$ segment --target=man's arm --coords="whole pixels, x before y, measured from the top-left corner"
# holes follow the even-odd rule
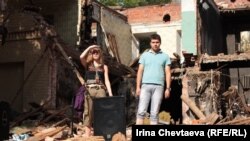
[[[166,87],[165,94],[165,98],[168,98],[170,96],[171,86],[171,69],[169,65],[168,64],[165,68],[165,72],[166,76],[165,74]]]
[[[166,79],[166,88],[170,88],[171,86],[171,69],[169,65],[167,65],[165,69]]]
[[[139,64],[138,70],[137,73],[136,86],[136,95],[139,96],[140,95],[141,83],[142,79],[143,71],[144,68],[142,64]]]

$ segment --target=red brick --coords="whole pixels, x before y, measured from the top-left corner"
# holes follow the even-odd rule
[[[120,12],[128,17],[128,22],[131,23],[138,23],[138,22],[142,23],[147,22],[147,23],[154,22],[162,22],[163,17],[165,14],[169,14],[171,18],[171,21],[177,21],[181,19],[181,5],[179,4],[167,4],[165,5],[158,5],[146,6],[131,8],[129,8]]]

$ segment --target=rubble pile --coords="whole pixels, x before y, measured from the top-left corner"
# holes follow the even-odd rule
[[[36,107],[34,107],[28,112],[20,114],[13,119],[10,123],[10,134],[9,140],[12,141],[40,141],[40,140],[51,141],[61,140],[68,141],[79,141],[103,141],[105,140],[103,136],[98,136],[84,137],[84,128],[79,118],[72,109],[70,105],[64,107],[58,110],[50,110],[46,108],[46,105],[40,106],[36,104]],[[119,135],[114,135],[115,138],[122,138],[125,140],[131,140],[131,130],[132,129],[128,128],[127,133],[128,135],[126,136],[121,133],[116,133]]]

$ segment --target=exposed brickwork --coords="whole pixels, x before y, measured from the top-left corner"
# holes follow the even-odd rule
[[[4,47],[0,46],[0,64],[11,64],[5,67],[8,71],[8,66],[11,67],[17,63],[21,62],[24,66],[19,67],[22,71],[22,76],[17,79],[13,79],[13,86],[15,86],[15,90],[10,91],[6,90],[0,92],[10,95],[6,98],[10,103],[17,91],[23,83],[24,79],[28,78],[22,90],[21,97],[18,98],[16,102],[18,101],[20,107],[14,107],[19,111],[27,111],[30,107],[28,103],[31,102],[35,102],[40,104],[52,97],[50,106],[55,106],[56,102],[56,91],[54,90],[55,86],[51,86],[51,78],[56,78],[56,76],[51,76],[57,74],[51,72],[49,66],[51,66],[50,56],[48,50],[45,54],[41,61],[36,65],[37,61],[42,54],[46,46],[44,40],[42,40],[41,35],[37,30],[37,25],[35,21],[29,14],[25,13],[18,13],[12,12],[7,24],[6,23],[9,33],[6,43]],[[58,1],[39,1],[42,3],[35,3],[42,7],[42,14],[46,16],[47,15],[52,15],[55,27],[59,34],[58,35],[71,46],[75,45],[78,38],[77,31],[77,19],[78,5],[77,1],[65,0],[61,1],[57,0]],[[25,4],[20,2],[10,4],[17,9],[21,9]],[[60,77],[67,77],[63,80],[72,81],[73,84],[79,82],[73,77],[68,78],[66,74]],[[69,86],[72,91],[68,94],[72,95],[75,89],[73,85]],[[57,80],[57,84],[61,89],[66,88],[60,85]],[[64,73],[66,72],[63,70],[56,70]],[[31,71],[31,75],[27,77]],[[3,80],[8,79],[8,75],[6,75],[7,78]],[[14,81],[22,81],[18,83]],[[71,98],[67,99],[71,102]],[[35,69],[32,71],[32,70],[35,65]],[[7,70],[4,73],[8,74]],[[52,63],[58,63],[57,61]],[[69,89],[66,90],[70,91]]]
[[[0,64],[10,64],[5,69],[7,70],[12,67],[15,67],[10,65],[15,65],[20,62],[24,65],[20,68],[23,73],[21,77],[12,79],[12,86],[15,90],[0,91],[3,93],[8,94],[8,102],[13,102],[13,109],[20,111],[24,111],[28,110],[28,103],[31,102],[41,103],[48,95],[48,84],[47,86],[48,80],[48,56],[47,51],[42,60],[37,64],[38,60],[42,54],[45,48],[45,44],[41,40],[37,31],[32,32],[35,28],[36,25],[32,17],[25,14],[16,13],[12,13],[9,20],[7,24],[7,28],[9,32],[6,44],[0,48]],[[14,101],[12,101],[18,93],[18,98]],[[5,79],[5,80],[9,78],[7,74]],[[6,71],[2,73],[9,74]],[[26,79],[28,80],[25,83],[24,80]],[[23,89],[20,89],[22,85],[23,85]],[[32,68],[36,65],[35,69]],[[21,91],[19,94],[19,89]],[[12,33],[15,32],[15,34]]]
[[[28,78],[24,86],[21,94],[19,95],[22,95],[21,101],[22,99],[22,107],[14,107],[14,109],[19,108],[19,110],[24,110],[24,111],[28,110],[28,104],[29,102],[33,102],[40,103],[48,97],[48,75],[49,77],[48,70],[48,52],[46,52],[42,60],[37,65],[37,60],[39,59],[45,48],[44,44],[40,39],[24,40],[26,39],[22,40],[18,40],[8,41],[7,39],[7,42],[4,47],[0,47],[0,65],[2,64],[19,62],[23,62],[24,66],[23,67],[23,79],[24,79]],[[15,79],[12,85],[16,88],[15,92],[11,93],[7,91],[2,93],[8,93],[9,95],[9,100],[11,100],[7,102],[12,102],[12,100],[18,91],[17,91],[21,86],[22,85],[17,86],[14,85],[16,85]],[[28,18],[23,17],[23,20],[26,21],[25,19],[30,19]],[[22,84],[24,83],[24,80],[21,80],[21,85]],[[27,28],[29,27],[21,25],[20,26]],[[34,66],[36,66],[34,70],[32,71],[32,70]],[[31,75],[29,76],[30,72],[32,72]],[[7,74],[6,77],[10,77]],[[20,81],[20,80],[16,80],[16,81]],[[13,16],[16,17],[18,16]],[[16,102],[18,101],[13,101]]]
[[[79,36],[77,30],[78,27],[79,29],[78,18],[78,13],[80,6],[78,0],[41,0],[43,1],[39,1],[35,2],[35,5],[41,8],[41,13],[44,17],[49,16],[61,38],[68,44],[72,46],[76,46],[78,39],[79,41]],[[12,9],[21,10],[28,2],[21,0],[23,1],[8,1],[8,5],[11,5]],[[25,24],[23,24],[28,26],[26,27],[31,27],[27,25],[31,24],[28,22],[31,20],[27,20]],[[10,12],[13,13],[13,12],[14,11]]]
[[[79,6],[77,0],[63,0],[45,1],[46,0],[38,2],[37,1],[37,5],[41,6],[43,8],[42,10],[42,14],[46,16],[49,15],[51,15],[54,19],[54,24],[55,28],[62,39],[68,44],[72,46],[75,46],[78,39],[79,38],[77,34],[78,16],[78,10]]]
[[[165,14],[169,14],[171,18],[171,21],[177,21],[181,19],[181,8],[180,4],[168,4],[164,5],[159,5],[145,6],[133,8],[131,8],[121,11],[120,12],[128,17],[128,22],[131,23],[150,23],[159,22],[163,22],[163,18]]]
[[[133,34],[135,34],[135,37],[138,38],[136,34],[147,34],[158,33],[162,38],[162,43],[161,48],[162,50],[170,55],[170,57],[174,57],[172,53],[176,53],[180,54],[180,45],[178,45],[180,41],[177,39],[179,35],[180,33],[181,35],[181,5],[176,3],[172,3],[174,4],[159,5],[147,6],[132,8],[127,9],[123,11],[121,11],[121,13],[127,16],[128,20],[131,25]],[[170,22],[164,23],[163,18],[165,14],[169,14],[170,16]],[[135,45],[131,45],[134,46],[131,48],[136,48]]]

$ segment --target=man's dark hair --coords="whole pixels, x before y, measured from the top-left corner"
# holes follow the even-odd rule
[[[160,41],[161,44],[161,39],[160,35],[159,35],[155,33],[156,34],[152,34],[150,38],[150,40],[151,40],[155,39]]]

